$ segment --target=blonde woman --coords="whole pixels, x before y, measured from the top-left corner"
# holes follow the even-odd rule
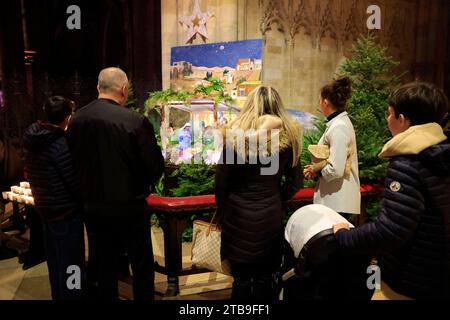
[[[303,180],[300,160],[302,131],[300,127],[288,114],[277,91],[270,87],[260,86],[250,94],[240,115],[228,126],[222,162],[218,165],[216,175],[216,199],[219,213],[222,218],[222,244],[221,251],[222,259],[229,261],[234,279],[232,294],[232,299],[241,300],[275,300],[278,296],[272,276],[279,266],[281,261],[283,237],[283,220],[286,202],[301,188]],[[237,137],[245,132],[245,143],[239,143]],[[267,158],[271,158],[271,163],[266,162]]]

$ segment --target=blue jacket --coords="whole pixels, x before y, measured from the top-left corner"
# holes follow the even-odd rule
[[[35,203],[35,207],[45,221],[52,222],[59,221],[70,218],[81,212],[81,198],[79,186],[75,173],[65,135],[65,132],[61,129],[42,122],[37,122],[30,126],[26,131],[24,135],[24,145],[27,152],[25,159],[25,172],[31,186]]]
[[[346,249],[358,252],[368,252],[378,257],[382,280],[396,292],[415,299],[450,299],[450,142],[436,126],[421,126],[413,127],[404,134],[395,138],[385,147],[384,155],[391,158],[385,185],[384,197],[379,217],[377,221],[352,230],[341,230],[335,235],[339,244]]]

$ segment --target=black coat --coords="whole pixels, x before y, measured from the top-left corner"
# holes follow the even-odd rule
[[[60,128],[43,123],[37,122],[29,127],[24,134],[24,146],[27,152],[25,159],[25,171],[31,186],[35,203],[35,207],[45,221],[52,222],[58,221],[72,217],[81,211],[81,197],[78,183],[72,162],[64,131]]]
[[[396,292],[409,297],[419,299],[435,299],[450,298],[450,144],[448,140],[440,144],[432,146],[418,155],[404,156],[397,156],[390,161],[380,216],[376,222],[367,224],[350,231],[341,230],[335,236],[341,245],[350,250],[366,252],[379,256],[381,275],[382,279]]]
[[[161,150],[157,143],[153,128],[148,119],[122,107],[113,101],[104,99],[98,99],[78,111],[69,127],[68,134],[68,139],[81,185],[86,214],[96,216],[114,216],[119,217],[141,212],[146,205],[145,198],[151,193],[151,187],[162,175],[164,171],[164,161]]]
[[[280,151],[279,171],[274,175],[261,175],[262,165],[258,164],[253,165],[225,164],[218,165],[216,173],[216,200],[222,221],[222,232],[221,253],[222,259],[228,259],[234,263],[247,264],[263,264],[271,268],[275,268],[279,265],[282,252],[283,236],[283,220],[286,202],[291,199],[302,186],[303,176],[300,164],[293,168],[292,163],[293,153],[291,147]],[[285,180],[282,187],[282,179],[285,175]]]

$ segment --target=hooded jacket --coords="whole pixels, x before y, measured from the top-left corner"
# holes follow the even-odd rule
[[[222,234],[221,251],[222,259],[228,259],[233,262],[244,264],[258,264],[262,267],[267,265],[271,268],[276,268],[279,264],[282,248],[284,205],[302,186],[301,164],[293,167],[293,151],[283,130],[281,120],[273,116],[265,116],[259,119],[259,128],[252,137],[248,136],[245,142],[245,156],[234,141],[227,141],[222,158],[224,164],[219,164],[216,170],[216,199],[218,211],[222,218]],[[254,165],[251,159],[259,155],[248,141],[257,141],[261,129],[269,133],[269,138],[273,129],[279,129],[279,147],[277,152],[273,139],[266,139],[264,149],[259,154],[262,158],[270,156],[278,160],[278,167],[272,175],[269,169],[264,175],[262,169],[268,169],[270,165],[265,165],[258,161]],[[235,164],[230,164],[230,155],[234,158]],[[283,175],[285,179],[284,184],[281,183]]]
[[[450,299],[450,144],[441,127],[434,122],[425,125],[415,126],[396,136],[386,144],[380,156],[390,158],[390,162],[385,186],[384,197],[379,217],[377,221],[352,230],[340,230],[335,236],[342,247],[353,251],[368,252],[378,256],[382,280],[396,292],[413,299]]]
[[[30,183],[35,203],[35,207],[45,222],[54,222],[70,218],[80,213],[81,201],[79,185],[74,170],[71,157],[67,143],[64,130],[46,123],[38,122],[29,127],[24,134],[24,146],[27,152],[25,159],[25,172]]]

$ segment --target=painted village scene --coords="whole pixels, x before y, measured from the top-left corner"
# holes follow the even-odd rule
[[[166,160],[175,164],[192,162],[196,163],[217,164],[222,150],[221,138],[217,135],[218,129],[225,126],[234,120],[244,106],[246,99],[251,92],[261,84],[263,68],[262,51],[263,43],[261,39],[175,47],[171,51],[171,64],[170,71],[171,87],[169,91],[170,100],[166,98],[160,131],[163,150]],[[312,127],[312,115],[298,110],[289,110],[292,116],[298,120],[305,127]]]
[[[311,305],[310,301],[348,300],[358,302],[398,300],[450,300],[450,28],[450,0],[40,0],[0,0],[0,301],[96,301],[148,303],[151,316],[161,314],[162,319],[223,319],[227,315],[255,319],[286,319]],[[76,306],[67,311],[80,313],[80,320],[92,313]]]

